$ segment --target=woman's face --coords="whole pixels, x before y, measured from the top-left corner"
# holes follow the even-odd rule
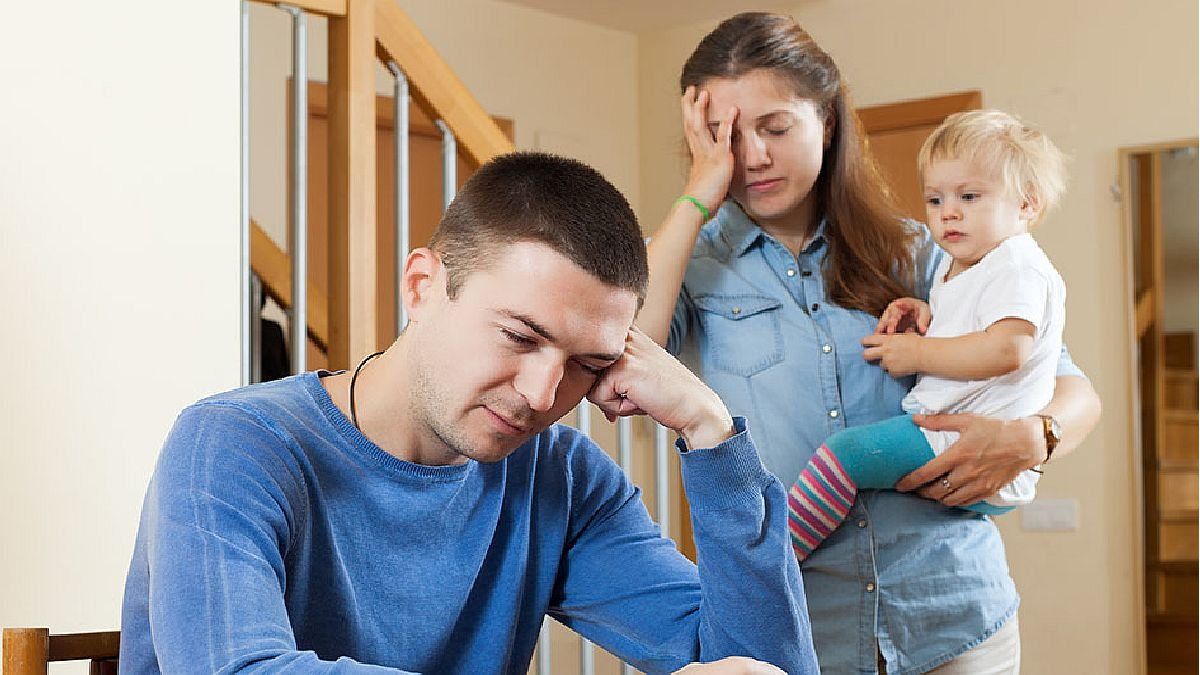
[[[735,167],[729,193],[750,217],[761,225],[774,224],[784,225],[798,217],[807,220],[810,216],[807,209],[798,208],[811,204],[810,195],[821,169],[823,153],[832,136],[832,118],[814,101],[796,96],[786,80],[768,70],[759,69],[733,79],[712,79],[703,83],[702,88],[709,92],[708,121],[710,129],[715,135],[719,122],[728,118],[730,109],[737,108],[737,113],[732,138]],[[798,222],[798,226],[808,228],[809,222]]]

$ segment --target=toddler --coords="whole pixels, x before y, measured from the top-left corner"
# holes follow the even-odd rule
[[[957,432],[923,430],[913,423],[910,414],[973,413],[1009,420],[1035,414],[1049,403],[1053,393],[1065,318],[1065,286],[1060,276],[1028,232],[1057,201],[1064,184],[1063,157],[1048,138],[1011,115],[996,111],[974,111],[952,115],[925,141],[918,158],[925,194],[928,227],[937,243],[948,253],[937,269],[928,304],[913,298],[896,299],[881,315],[876,334],[864,340],[864,355],[895,376],[919,373],[918,382],[902,403],[907,415],[843,430],[830,437],[815,453],[789,492],[790,531],[797,555],[802,561],[844,520],[861,488],[891,488],[899,479],[945,451],[957,438]],[[1026,469],[993,497],[962,508],[997,515],[1032,500],[1038,472]],[[940,485],[953,489],[945,475]]]

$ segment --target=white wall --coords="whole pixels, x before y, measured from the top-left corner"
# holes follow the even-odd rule
[[[114,629],[119,625],[119,603],[144,489],[161,441],[180,407],[203,395],[238,383],[238,3],[231,1],[181,4],[134,0],[117,3],[70,1],[7,3],[0,25],[0,81],[4,82],[4,111],[0,134],[0,351],[6,358],[0,415],[0,625],[44,625],[60,631]]]
[[[1124,226],[1109,187],[1117,180],[1117,151],[1119,147],[1195,136],[1197,132],[1197,7],[1194,0],[1163,0],[1149,3],[1103,0],[964,2],[957,0],[814,0],[796,4],[792,13],[836,59],[860,106],[979,88],[986,105],[1019,113],[1044,128],[1071,157],[1071,182],[1062,207],[1035,234],[1063,275],[1069,286],[1067,340],[1077,361],[1086,369],[1105,404],[1105,415],[1098,429],[1074,456],[1051,465],[1040,488],[1042,496],[1079,499],[1082,525],[1078,532],[1048,534],[1021,532],[1016,515],[1000,519],[1015,580],[1023,593],[1024,673],[1138,673],[1140,627],[1135,620],[1136,508],[1131,456],[1129,307],[1125,293]],[[708,22],[640,35],[640,115],[643,218],[649,223],[662,217],[682,186],[677,95],[678,70],[698,40],[717,24]]]

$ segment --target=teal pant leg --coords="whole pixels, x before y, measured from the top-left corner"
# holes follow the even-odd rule
[[[826,445],[838,459],[849,476],[858,488],[891,489],[902,477],[933,459],[935,455],[922,432],[912,421],[910,416],[905,415],[887,419],[871,424],[852,427],[838,432],[827,439]]]
[[[857,488],[890,489],[904,476],[933,459],[935,455],[924,434],[909,415],[901,415],[871,424],[851,427],[837,433],[827,439],[826,445],[837,458]],[[1015,507],[993,506],[981,501],[961,508],[989,515],[1006,513]]]

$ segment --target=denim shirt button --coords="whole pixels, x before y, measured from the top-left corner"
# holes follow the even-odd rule
[[[828,413],[830,418],[837,418],[839,415],[839,411],[835,409],[828,411]]]
[[[826,344],[822,346],[822,352],[826,354],[827,354],[831,353],[832,349],[832,345]]]
[[[875,588],[875,584],[873,583],[870,583],[866,584],[866,591],[869,592],[874,592]]]
[[[796,274],[796,270],[791,268],[790,268],[786,270],[787,277],[788,276],[793,278]]]
[[[867,525],[867,521],[865,520],[859,520],[856,525],[860,528],[865,528]]]
[[[731,310],[732,314],[737,315],[739,315],[742,311],[740,307],[733,307]]]
[[[818,311],[819,307],[819,303],[813,303],[811,306],[811,311],[815,312]]]

